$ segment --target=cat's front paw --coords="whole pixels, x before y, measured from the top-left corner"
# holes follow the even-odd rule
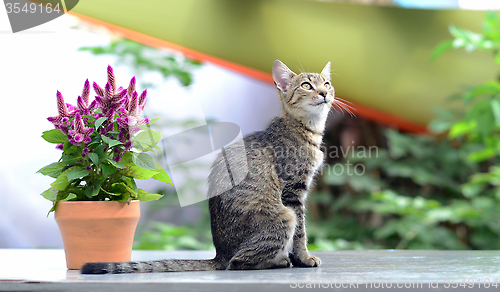
[[[320,266],[321,262],[320,258],[317,257],[313,255],[309,255],[303,259],[298,259],[292,260],[293,265],[296,267],[316,267]]]

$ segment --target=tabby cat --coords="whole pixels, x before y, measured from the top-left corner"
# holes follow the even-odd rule
[[[209,188],[208,192],[212,234],[216,252],[215,258],[210,260],[164,260],[141,262],[117,263],[86,263],[81,270],[81,274],[172,272],[181,271],[268,269],[272,268],[299,267],[318,267],[321,262],[319,258],[309,254],[306,245],[307,241],[304,220],[305,202],[313,177],[323,163],[323,154],[320,148],[326,120],[334,99],[334,90],[330,82],[330,62],[325,66],[321,73],[304,73],[296,74],[280,61],[276,60],[273,65],[273,77],[278,90],[282,108],[280,116],[274,119],[266,130],[252,133],[243,138],[246,151],[246,157],[233,156],[232,145],[225,147],[214,163],[208,181]],[[246,159],[248,172],[243,181],[227,191],[221,191],[219,176],[226,170],[226,159],[233,160],[231,165],[240,165],[237,159]]]

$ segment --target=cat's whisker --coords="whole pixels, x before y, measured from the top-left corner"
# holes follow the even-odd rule
[[[355,111],[356,109],[348,105],[341,103],[338,104],[340,105],[344,108],[349,109]]]
[[[338,100],[335,100],[333,103],[334,105],[338,107],[344,112],[350,113],[348,114],[353,117],[357,116],[350,110],[350,108],[354,110],[356,110],[355,109],[346,104],[345,104]]]
[[[340,106],[347,112],[352,116],[350,117],[356,117],[356,115],[348,108],[344,106],[346,105],[342,104]]]
[[[344,116],[344,112],[336,103],[332,103],[332,107],[336,112],[341,113],[342,113],[343,117]]]
[[[343,100],[339,100],[337,99],[334,101],[340,104],[342,104],[348,107],[353,110],[357,110],[352,106],[355,105],[351,103],[351,104],[344,103],[346,102]]]
[[[300,61],[298,57],[297,60],[299,63],[300,67],[297,66],[300,72],[303,73],[305,72],[303,66]]]
[[[337,99],[345,103],[349,103],[349,104],[353,105],[355,104],[351,102],[339,97],[335,97],[335,99]]]
[[[356,110],[353,106],[354,104],[349,102],[350,104],[348,104],[344,103],[349,101],[344,100],[339,98],[336,98],[335,101],[336,102],[345,106],[355,111]]]

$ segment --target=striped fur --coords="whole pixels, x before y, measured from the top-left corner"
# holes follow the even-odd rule
[[[314,176],[322,164],[323,154],[320,149],[326,119],[334,98],[334,89],[330,85],[330,63],[319,73],[305,73],[295,74],[279,61],[274,61],[273,74],[282,105],[281,115],[273,120],[267,130],[249,134],[243,138],[247,157],[238,156],[237,146],[231,145],[225,147],[214,163],[208,181],[208,192],[212,234],[217,256],[212,260],[167,260],[143,262],[117,263],[87,263],[80,271],[85,274],[120,273],[137,273],[210,270],[236,270],[282,268],[291,266],[306,267],[315,267],[320,265],[320,259],[309,254],[306,246],[307,242],[304,213],[306,197]],[[229,189],[224,184],[229,183],[222,178],[227,171],[228,159],[233,173],[242,173],[245,165],[249,168],[246,177],[237,185]]]

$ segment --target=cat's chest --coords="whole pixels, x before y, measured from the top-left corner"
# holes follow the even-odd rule
[[[306,184],[308,188],[312,182],[313,179],[315,175],[321,168],[323,164],[324,160],[324,154],[320,149],[316,148],[312,150],[312,156],[310,161],[310,165],[311,169],[306,178]]]

